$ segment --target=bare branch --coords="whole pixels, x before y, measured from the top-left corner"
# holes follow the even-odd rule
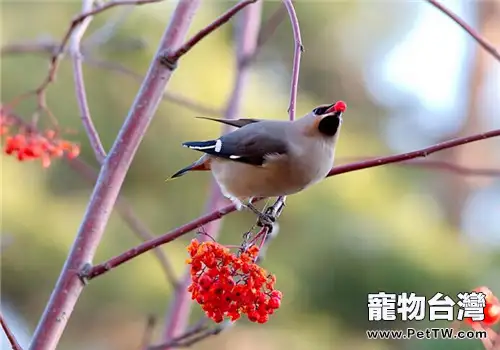
[[[237,119],[240,113],[241,103],[243,96],[243,91],[249,71],[249,66],[245,64],[245,59],[254,53],[256,48],[261,19],[262,5],[262,1],[247,8],[241,15],[238,28],[236,35],[236,75],[232,93],[228,100],[224,117],[230,119]],[[184,331],[188,323],[191,305],[191,301],[189,295],[186,290],[191,281],[191,275],[188,268],[187,269],[169,307],[164,335],[164,341],[168,343],[172,339]],[[206,204],[206,212],[212,212],[218,208],[223,197],[217,184],[212,180],[210,196]],[[220,231],[220,222],[210,224],[206,229],[209,234],[203,238],[210,236],[216,239]],[[256,1],[243,1],[236,5],[239,9]],[[230,131],[230,127],[226,125],[222,129],[222,133],[226,133]],[[216,22],[220,22],[223,17],[232,12],[231,9]]]
[[[95,127],[89,109],[83,75],[82,60],[82,55],[80,51],[80,46],[81,40],[93,17],[92,16],[88,16],[78,25],[74,28],[71,39],[70,52],[72,59],[75,90],[78,104],[80,111],[82,123],[85,129],[90,142],[91,147],[95,154],[98,163],[101,164],[106,156],[106,153],[101,142],[98,132]],[[91,11],[94,1],[92,0],[82,0],[82,12],[85,13]]]
[[[18,342],[17,341],[13,333],[9,327],[8,326],[2,314],[0,314],[0,322],[6,336],[7,337],[10,344],[12,350],[22,350],[22,348]]]
[[[84,286],[78,272],[82,267],[91,262],[101,239],[124,180],[133,158],[158,106],[166,86],[172,75],[172,70],[160,63],[156,56],[151,65],[142,85],[126,119],[102,167],[84,217],[68,257],[40,321],[36,329],[30,349],[42,349],[51,350],[55,349],[70,317]],[[170,23],[167,27],[159,44],[157,54],[169,48],[175,48],[180,46],[186,35],[194,15],[200,4],[200,0],[186,0],[177,3]]]
[[[1,48],[1,55],[33,53],[52,54],[58,47],[58,43],[52,40],[44,41],[32,41],[21,43],[8,44]],[[175,92],[165,91],[162,99],[166,100],[197,112],[207,116],[221,116],[223,111],[202,104],[196,101]],[[143,76],[124,66],[118,63],[94,58],[88,55],[84,54],[83,59],[85,64],[101,69],[115,72],[129,77],[139,82],[142,82]]]
[[[35,125],[38,119],[39,110],[44,110],[49,116],[54,124],[58,123],[47,106],[46,101],[46,90],[50,83],[55,81],[60,62],[65,50],[66,45],[70,39],[74,31],[77,27],[79,25],[90,17],[116,6],[127,5],[141,5],[161,1],[163,0],[124,0],[118,1],[110,1],[99,7],[79,15],[73,19],[61,42],[56,50],[52,54],[48,75],[39,87],[34,91],[37,95],[38,109],[34,116],[33,121]],[[21,96],[22,98],[26,96]]]
[[[482,47],[488,52],[497,60],[500,62],[500,52],[480,34],[458,16],[450,10],[445,6],[435,0],[424,0],[439,10],[451,19],[462,28]]]
[[[116,203],[115,208],[122,219],[137,236],[142,241],[147,241],[151,240],[155,237],[145,223],[137,216],[130,203],[123,195],[119,195]],[[160,264],[167,280],[171,284],[174,289],[177,287],[178,283],[175,273],[171,264],[161,248],[154,248],[153,252]],[[98,173],[89,165],[80,159],[76,158],[77,159],[67,160],[70,167],[91,183],[95,183],[98,177]]]
[[[195,344],[213,335],[217,335],[234,323],[226,321],[212,328],[209,328],[205,326],[196,327],[186,332],[182,335],[166,343],[159,345],[151,346],[146,350],[165,350],[173,348],[183,348],[190,347]]]
[[[301,55],[304,49],[302,43],[300,28],[297,16],[293,5],[292,0],[283,0],[283,3],[287,9],[292,27],[293,35],[295,44],[294,47],[294,56],[293,61],[290,94],[290,99],[288,111],[290,120],[293,121],[296,116],[296,105],[300,68]],[[272,206],[268,210],[272,217],[277,218],[281,213],[285,205],[286,200],[286,196],[280,196]],[[262,243],[261,248],[270,242],[267,235],[274,234],[276,236],[278,232],[267,232],[271,230],[269,227],[264,226],[258,234],[262,236]],[[259,253],[260,260],[262,258]]]
[[[490,177],[500,177],[500,169],[472,168],[467,167],[444,161],[436,160],[411,160],[407,161],[395,163],[395,165],[406,166],[411,166],[419,168],[427,168],[446,171],[456,175],[467,176]],[[353,158],[343,158],[338,160],[341,161],[352,162],[357,161],[365,161],[370,159],[374,159],[376,157],[357,157]]]
[[[95,266],[90,270],[89,277],[94,278],[128,261],[133,258],[150,250],[153,248],[169,242],[179,237],[208,223],[219,219],[235,210],[234,205],[229,205],[218,210],[200,217],[182,226],[152,240],[144,243],[125,252],[101,264]],[[328,177],[365,169],[428,156],[428,155],[442,150],[483,140],[500,136],[500,128],[489,132],[451,140],[436,145],[412,152],[358,162],[336,166],[329,172]],[[264,198],[256,198],[254,202],[262,200]]]
[[[8,44],[3,45],[0,50],[1,56],[6,55],[25,54],[30,53],[51,54],[58,49],[58,43],[51,39],[40,39],[42,40],[27,41],[23,42],[19,42]]]
[[[168,100],[179,105],[208,116],[219,116],[224,113],[220,110],[204,105],[175,92],[166,91],[162,97],[164,100]],[[142,76],[126,67],[114,62],[99,60],[92,58],[84,57],[85,63],[86,63],[95,67],[112,71],[126,75],[138,81],[142,81]]]
[[[286,7],[289,14],[290,20],[292,25],[293,33],[295,44],[293,64],[291,84],[291,92],[289,108],[288,110],[290,118],[292,121],[295,119],[297,95],[299,76],[301,55],[304,50],[302,43],[301,35],[300,30],[298,19],[293,5],[292,0],[283,0],[283,2]]]
[[[152,239],[155,237],[145,223],[143,223],[134,211],[129,201],[121,193],[117,200],[115,207],[118,213],[131,230],[142,241],[147,241]],[[65,158],[71,168],[91,184],[95,184],[98,178],[98,172],[91,166],[79,158],[70,159]],[[173,268],[161,248],[153,249],[153,252],[157,258],[165,274],[167,280],[175,289],[178,283]],[[21,125],[31,132],[38,133],[40,132],[30,124],[26,123],[23,119],[11,112],[9,112],[9,117],[16,122],[16,124]],[[10,240],[3,242],[6,236],[2,234],[2,246],[10,244]],[[6,112],[2,110],[0,105],[0,112]],[[6,237],[11,239],[13,237]]]
[[[209,223],[220,219],[224,216],[236,210],[235,205],[229,205],[227,206],[204,215],[190,222],[153,239],[143,243],[115,257],[110,259],[103,263],[93,266],[85,276],[89,280],[97,277],[146,252],[154,248],[170,242],[188,233]]]
[[[176,66],[179,59],[189,51],[199,42],[212,32],[227,22],[237,13],[247,6],[251,4],[256,2],[258,0],[245,0],[240,2],[218,18],[191,38],[183,45],[178,49],[173,52],[167,48],[163,54],[162,60],[163,58],[164,63],[172,66]]]
[[[358,170],[394,163],[405,161],[413,159],[426,157],[433,153],[465,144],[500,136],[500,129],[496,129],[488,132],[450,140],[416,151],[385,157],[376,158],[334,167],[329,173],[328,176],[332,176]]]
[[[159,2],[164,0],[116,0],[114,1],[109,1],[100,6],[93,9],[89,11],[82,13],[78,15],[73,19],[60,44],[57,50],[54,54],[51,59],[51,66],[49,70],[49,74],[46,80],[39,89],[43,89],[50,83],[54,80],[57,71],[61,56],[64,52],[67,43],[72,35],[73,32],[77,26],[88,18],[94,16],[111,8],[118,6],[137,5],[141,5]]]

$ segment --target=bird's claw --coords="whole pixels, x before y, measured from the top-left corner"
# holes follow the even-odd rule
[[[272,228],[275,222],[276,222],[276,218],[273,215],[269,214],[266,210],[266,213],[262,213],[259,215],[259,219],[257,225],[260,227],[265,227]]]

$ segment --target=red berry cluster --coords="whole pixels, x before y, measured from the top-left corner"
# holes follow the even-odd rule
[[[495,296],[489,288],[484,286],[473,289],[474,292],[480,292],[485,294],[486,305],[484,309],[484,321],[474,321],[470,318],[464,318],[465,321],[470,324],[474,324],[478,323],[484,326],[490,327],[500,321],[500,303],[499,299]]]
[[[231,253],[229,249],[215,242],[205,242],[201,243],[194,238],[187,249],[191,257],[187,262],[191,265],[192,284],[187,288],[191,295],[192,299],[200,304],[208,317],[218,323],[222,322],[225,316],[232,321],[239,319],[242,314],[246,314],[249,320],[253,322],[264,323],[268,321],[270,315],[280,307],[282,295],[280,291],[274,289],[275,276],[269,274],[254,262],[258,255],[260,249],[254,245],[245,252],[239,255]]]
[[[48,130],[42,134],[31,131],[22,131],[21,127],[16,134],[7,136],[5,139],[4,153],[8,155],[16,156],[19,161],[23,161],[41,159],[42,165],[45,168],[49,167],[53,158],[59,158],[65,155],[70,159],[76,158],[80,152],[80,146],[69,141],[60,139],[56,137],[56,132],[52,130]],[[0,135],[8,135],[13,124],[8,118],[0,116]]]

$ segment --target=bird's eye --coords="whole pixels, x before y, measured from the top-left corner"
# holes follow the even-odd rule
[[[313,110],[313,113],[316,115],[321,115],[325,114],[327,110],[331,107],[333,106],[331,105],[324,105],[319,107],[318,107]]]

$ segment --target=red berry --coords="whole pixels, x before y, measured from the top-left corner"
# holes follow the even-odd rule
[[[346,110],[347,106],[345,102],[341,101],[337,101],[333,107],[335,111],[342,112],[344,112]]]
[[[269,316],[266,314],[262,314],[264,315],[260,315],[257,321],[257,322],[261,324],[265,323],[269,320]]]
[[[500,321],[500,304],[487,304],[484,310],[484,314],[485,316],[483,321],[481,321],[484,325],[490,326],[495,324]]]
[[[277,309],[279,308],[281,303],[281,299],[277,297],[272,297],[269,301],[269,307],[271,307],[273,309]]]
[[[282,297],[282,292],[277,290],[273,290],[270,295],[272,299],[273,297],[276,298],[281,299]]]
[[[198,283],[202,288],[207,289],[212,285],[213,279],[209,276],[207,274],[203,274],[200,278]]]

